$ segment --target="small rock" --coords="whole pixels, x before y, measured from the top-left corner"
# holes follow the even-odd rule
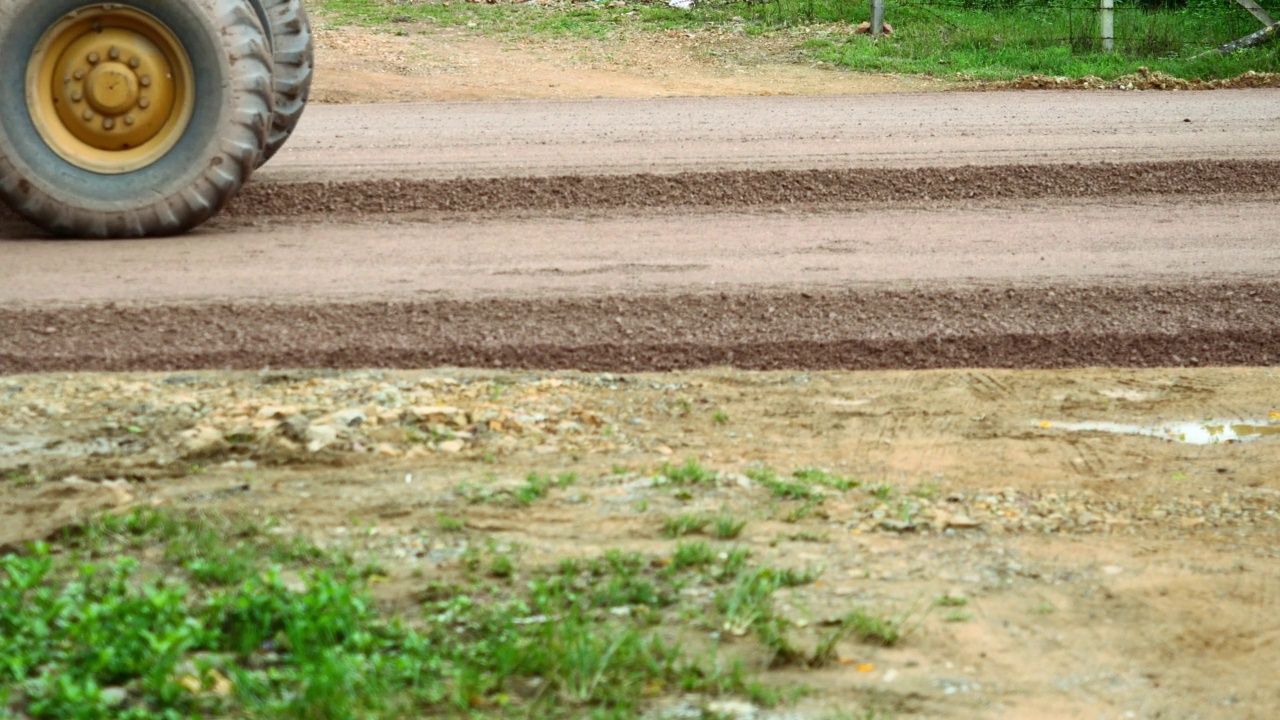
[[[735,720],[751,720],[758,715],[758,709],[750,703],[737,700],[718,700],[707,703],[706,712],[720,718],[731,718]]]
[[[410,409],[409,414],[421,424],[449,423],[455,426],[461,426],[466,424],[466,414],[457,407],[447,406],[418,406]]]
[[[103,705],[110,707],[117,707],[123,704],[128,698],[129,692],[125,687],[104,687],[100,692],[99,698]]]
[[[916,527],[914,523],[895,519],[884,519],[879,523],[882,529],[894,532],[902,533],[914,531]]]
[[[208,425],[203,425],[183,431],[179,434],[181,451],[185,457],[196,457],[213,455],[226,450],[229,446],[222,434],[218,429]]]
[[[465,447],[465,442],[462,440],[455,439],[441,442],[436,446],[441,452],[450,453],[460,453]]]
[[[300,409],[295,406],[283,406],[270,405],[262,407],[258,412],[257,416],[262,419],[269,419],[282,420],[298,414]]]
[[[308,442],[307,432],[310,426],[310,420],[304,415],[296,414],[281,421],[278,427],[281,433],[288,439],[298,443],[304,443]]]
[[[366,415],[363,411],[352,409],[338,411],[332,415],[333,422],[341,426],[353,428],[364,424],[367,419]]]
[[[317,452],[336,442],[338,436],[338,432],[336,428],[330,425],[310,425],[306,431],[305,436],[308,451],[313,452]]]

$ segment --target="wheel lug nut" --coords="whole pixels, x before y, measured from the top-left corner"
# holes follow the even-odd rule
[[[118,60],[120,57],[120,53],[119,49],[115,47],[111,47],[108,53],[109,58],[112,60]]]
[[[140,108],[144,110],[150,107],[151,103],[150,98],[143,97],[139,99],[137,104]]]
[[[82,118],[87,122],[94,120],[94,115],[92,111],[86,110],[82,113]]]
[[[103,122],[103,126],[104,130],[112,130],[115,126],[115,122],[113,118],[105,118]]]
[[[149,87],[152,82],[151,75],[143,75],[139,78],[139,82],[142,87]]]
[[[134,57],[129,60],[129,66],[134,69],[136,69],[140,66],[141,62],[138,57]]]
[[[72,93],[72,98],[73,102],[81,102],[83,99],[83,92],[77,90]]]
[[[101,61],[101,56],[96,52],[90,52],[87,57],[87,61],[91,64],[96,64]]]
[[[82,70],[78,69],[73,72],[73,77],[76,81],[80,81],[84,79],[86,73]]]
[[[135,118],[131,115],[126,115],[123,119],[124,124],[127,126],[132,126],[135,122]]]

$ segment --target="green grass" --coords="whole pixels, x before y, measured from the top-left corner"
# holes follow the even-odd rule
[[[937,607],[943,607],[954,608],[963,607],[968,604],[968,598],[964,596],[953,595],[949,594],[944,594],[935,598],[934,605]]]
[[[747,524],[747,520],[739,520],[734,516],[726,513],[715,516],[711,519],[714,536],[720,539],[737,539]]]
[[[824,667],[836,658],[836,648],[838,643],[850,637],[854,637],[864,642],[888,647],[895,645],[901,640],[903,632],[900,622],[868,613],[865,609],[858,608],[845,614],[831,631],[824,635],[807,661],[810,667]]]
[[[521,505],[530,505],[535,501],[544,497],[551,488],[564,488],[575,483],[577,478],[575,473],[563,473],[554,477],[550,475],[541,475],[537,473],[532,473],[527,476],[526,482],[516,490],[515,501]]]
[[[124,517],[105,517],[22,553],[0,556],[0,715],[36,718],[270,718],[329,719],[423,717],[462,718],[635,718],[661,695],[739,696],[769,705],[786,694],[751,677],[730,649],[702,641],[695,651],[678,639],[691,633],[741,627],[775,662],[812,660],[794,648],[788,623],[773,607],[775,591],[814,582],[817,571],[752,567],[746,548],[718,552],[704,542],[680,543],[669,560],[616,550],[547,567],[519,567],[507,553],[492,553],[480,572],[455,582],[432,578],[412,593],[419,607],[406,613],[404,599],[382,608],[367,584],[391,572],[269,532],[270,526],[142,509]],[[696,584],[708,589],[688,597],[680,591]]]
[[[701,568],[711,564],[716,559],[716,553],[706,542],[696,542],[694,543],[682,543],[678,545],[672,557],[671,568],[677,571],[689,568]]]
[[[520,507],[526,507],[546,497],[551,490],[569,487],[577,482],[577,474],[569,472],[557,475],[534,473],[527,475],[523,483],[513,488],[502,487],[496,488],[488,486],[496,477],[488,476],[485,483],[464,482],[455,489],[458,493],[472,503],[484,503]],[[458,526],[444,529],[462,529]]]
[[[792,509],[785,518],[788,522],[797,522],[812,513],[828,496],[827,490],[843,492],[862,486],[860,481],[845,478],[814,467],[806,467],[795,470],[790,478],[782,478],[772,468],[760,467],[748,470],[746,474],[749,478],[767,489],[772,496],[781,500],[798,501],[802,503],[799,507]]]
[[[793,476],[797,481],[813,485],[819,485],[843,492],[860,486],[862,484],[857,480],[851,479],[836,475],[817,467],[803,467],[794,471]]]
[[[683,465],[673,465],[665,462],[659,470],[659,482],[663,484],[671,484],[680,486],[687,485],[694,485],[714,482],[718,477],[717,473],[704,467],[694,458],[689,457]]]
[[[954,8],[899,8],[892,20],[899,32],[878,41],[846,34],[808,40],[803,46],[817,58],[856,70],[946,76],[955,74],[978,80],[1005,80],[1032,74],[1077,78],[1092,75],[1108,80],[1138,72],[1141,67],[1183,78],[1228,78],[1250,70],[1275,72],[1280,69],[1280,53],[1273,47],[1192,61],[1192,56],[1251,31],[1248,18],[1223,5],[1212,15],[1190,11],[1150,13],[1128,10],[1117,13],[1116,52],[1102,53],[1094,13],[1035,7],[1011,9],[969,10]]]
[[[1108,80],[1135,73],[1142,67],[1183,78],[1226,78],[1249,71],[1280,72],[1280,44],[1192,61],[1192,56],[1258,29],[1258,23],[1240,8],[1222,0],[1188,0],[1184,8],[1147,11],[1126,0],[1117,0],[1115,53],[1101,53],[1097,13],[1079,8],[1090,3],[1059,3],[1057,8],[1042,0],[972,0],[957,2],[890,4],[886,18],[896,33],[878,40],[853,33],[853,26],[869,19],[869,3],[851,0],[770,0],[766,2],[706,2],[690,11],[675,10],[660,2],[630,2],[621,8],[592,3],[569,3],[553,7],[466,3],[459,0],[399,3],[376,0],[319,0],[319,14],[334,24],[366,26],[406,35],[411,28],[457,26],[506,37],[559,36],[617,42],[629,32],[665,32],[671,29],[722,31],[730,27],[746,36],[781,34],[795,39],[801,59],[826,62],[858,71],[915,74],[983,80],[1005,80],[1033,74],[1078,78],[1092,75]],[[1266,0],[1261,4],[1277,15],[1280,3]],[[714,423],[728,422],[723,413],[713,416]]]
[[[768,490],[773,497],[786,500],[794,500],[818,503],[825,499],[825,494],[808,483],[803,481],[791,481],[782,479],[771,468],[756,468],[747,471],[746,475],[751,479]]]
[[[444,532],[460,532],[466,530],[466,523],[465,519],[442,514],[437,517],[439,529]]]
[[[664,537],[676,538],[700,532],[711,522],[711,518],[704,515],[688,514],[681,515],[665,518],[660,532]]]
[[[663,29],[678,28],[694,29],[703,26],[709,17],[728,19],[733,14],[727,9],[691,13],[670,8],[664,3],[636,3],[624,8],[609,7],[604,4],[584,3],[552,8],[520,5],[467,3],[463,0],[437,0],[429,2],[396,3],[379,0],[319,0],[317,17],[323,17],[333,24],[375,28],[398,34],[408,34],[408,28],[425,23],[435,26],[463,26],[482,32],[495,34],[556,36],[604,39],[625,28]]]

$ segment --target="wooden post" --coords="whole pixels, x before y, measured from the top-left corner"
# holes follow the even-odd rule
[[[1114,49],[1114,0],[1101,0],[1101,35],[1102,51],[1111,53]]]
[[[1255,0],[1237,0],[1238,3],[1246,9],[1265,26],[1271,26],[1276,24],[1276,21],[1271,17],[1267,11],[1259,6]]]
[[[872,0],[871,33],[873,37],[878,37],[883,34],[883,30],[885,10],[885,4],[884,0]]]

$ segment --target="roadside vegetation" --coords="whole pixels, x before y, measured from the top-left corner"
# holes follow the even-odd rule
[[[611,0],[543,4],[477,3],[455,0],[396,2],[389,0],[318,0],[319,16],[333,25],[359,25],[401,34],[430,32],[430,28],[459,26],[503,36],[568,36],[601,40],[621,40],[628,32],[709,32],[732,44],[734,36],[781,38],[788,47],[782,54],[793,60],[827,63],[857,71],[912,74],[967,80],[1009,80],[1029,75],[1112,80],[1140,73],[1162,73],[1176,78],[1209,80],[1235,77],[1247,72],[1280,72],[1280,42],[1223,56],[1199,54],[1261,28],[1257,21],[1231,0],[1187,0],[1179,2],[1116,0],[1115,52],[1102,53],[1096,2],[1069,0],[930,0],[888,4],[886,19],[894,34],[875,40],[854,30],[870,18],[869,2],[846,0],[768,0],[764,2],[704,1],[685,11],[657,1]],[[1259,4],[1280,16],[1280,2],[1265,0]]]
[[[746,548],[677,539],[669,555],[651,556],[613,550],[548,566],[524,566],[517,549],[477,546],[450,571],[390,570],[338,550],[323,550],[266,524],[147,509],[122,516],[109,515],[18,553],[0,555],[0,637],[6,638],[0,671],[0,714],[34,718],[188,718],[276,717],[316,719],[426,717],[633,718],[663,698],[734,698],[760,706],[782,705],[803,693],[803,688],[769,681],[768,669],[820,667],[838,660],[836,645],[845,641],[892,645],[904,635],[900,621],[856,608],[807,641],[797,641],[792,622],[778,609],[774,593],[815,583],[821,570],[759,567]],[[721,541],[737,535],[740,520],[711,518]]]

